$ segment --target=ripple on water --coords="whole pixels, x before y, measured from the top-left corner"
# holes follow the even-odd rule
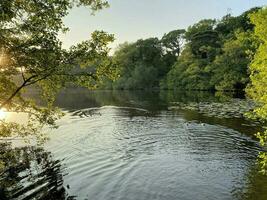
[[[219,125],[212,125],[191,121],[186,121],[181,115],[176,115],[171,112],[152,113],[146,110],[127,107],[106,106],[106,107],[87,109],[74,111],[69,114],[68,123],[62,123],[61,127],[53,133],[53,139],[47,144],[47,148],[53,152],[57,158],[63,159],[68,174],[64,178],[65,184],[69,185],[69,194],[78,195],[77,199],[112,200],[129,200],[184,199],[234,199],[234,193],[240,192],[240,188],[244,188],[246,172],[249,166],[254,162],[259,148],[256,142],[249,138],[242,135],[238,132]]]

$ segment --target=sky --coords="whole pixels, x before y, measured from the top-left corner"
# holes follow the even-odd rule
[[[114,49],[119,44],[127,41],[132,42],[142,38],[157,37],[161,38],[164,34],[177,29],[186,28],[202,19],[218,19],[229,13],[235,16],[253,7],[267,5],[267,0],[109,0],[110,7],[100,11],[98,11],[93,17],[87,8],[82,7],[72,9],[69,14],[64,20],[65,23],[71,30],[65,34],[61,34],[60,38],[63,42],[65,48],[89,38],[91,33],[95,30],[102,30],[115,35],[116,40],[110,47]]]

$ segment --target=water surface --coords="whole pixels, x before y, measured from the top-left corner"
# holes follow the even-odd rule
[[[258,131],[254,124],[241,118],[234,118],[224,119],[205,116],[195,111],[182,109],[174,111],[167,109],[172,102],[214,102],[226,100],[208,93],[180,93],[156,92],[98,91],[90,92],[80,89],[69,89],[59,95],[56,104],[66,112],[66,116],[57,123],[61,126],[57,129],[50,131],[50,139],[43,148],[31,147],[18,147],[14,150],[7,145],[1,149],[13,155],[13,165],[10,164],[10,170],[1,175],[2,198],[25,199],[58,199],[119,200],[172,200],[176,199],[191,200],[221,199],[225,200],[258,199],[267,199],[267,179],[256,172],[256,158],[260,148],[258,144],[249,134]],[[2,152],[2,159],[6,155]]]

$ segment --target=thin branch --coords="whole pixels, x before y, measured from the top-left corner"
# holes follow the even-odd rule
[[[0,108],[2,108],[6,105],[10,103],[13,98],[17,95],[17,92],[18,94],[20,90],[26,86],[27,82],[28,82],[32,79],[36,77],[38,75],[34,75],[30,77],[23,82],[23,84],[16,89],[11,96],[0,105]]]
[[[91,77],[95,80],[97,80],[97,78],[95,74],[94,73],[83,72],[81,73],[70,74],[64,73],[58,74],[60,73],[54,75],[65,76],[78,76],[76,77],[82,76],[86,76]]]
[[[50,76],[53,75],[55,68],[52,70],[47,74],[46,74],[39,78],[35,80],[31,81],[33,79],[39,76],[39,75],[36,74],[26,79],[23,73],[22,72],[24,82],[23,83],[22,85],[17,88],[11,96],[0,105],[0,108],[2,108],[6,105],[10,103],[12,99],[16,96],[21,89],[27,86],[32,85],[40,81],[45,79]],[[72,74],[62,73],[58,73],[54,75],[61,76],[87,76],[91,77],[95,80],[97,80],[97,78],[94,73],[89,73],[85,72],[83,73]]]
[[[43,80],[52,75],[52,71],[51,73],[47,74],[42,77],[32,81],[32,82],[27,83],[25,86],[33,85],[34,84],[42,80]]]
[[[73,74],[61,73],[57,73],[53,75],[58,76],[78,76],[76,77],[83,76],[87,76],[91,77],[95,80],[97,80],[96,76],[94,75],[96,74],[90,73],[79,73]],[[27,86],[35,84],[35,83],[45,79],[50,76],[54,74],[52,74],[53,72],[50,73],[45,75],[44,76],[37,79],[31,82],[30,82],[24,86]]]

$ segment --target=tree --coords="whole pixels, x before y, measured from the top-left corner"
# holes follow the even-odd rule
[[[186,46],[179,59],[174,65],[170,71],[167,75],[167,85],[169,89],[173,89],[180,88],[188,90],[211,90],[212,88],[209,83],[210,78],[208,73],[206,69],[205,69],[209,62],[205,59],[200,59],[193,54],[191,49],[190,46]]]
[[[185,30],[183,29],[179,29],[170,32],[164,35],[161,40],[161,46],[163,54],[163,62],[164,62],[166,67],[165,68],[164,74],[167,74],[173,65],[178,59],[179,58],[184,46],[185,42],[184,33],[185,35]],[[166,81],[166,77],[164,77],[160,84],[162,88],[166,88],[165,83],[164,84],[162,83]]]
[[[214,58],[213,49],[216,48],[220,48],[221,44],[218,33],[215,29],[216,24],[216,20],[209,19],[205,19],[200,21],[192,26],[189,27],[185,34],[185,37],[194,55],[200,58],[205,59],[209,58],[210,60]]]
[[[225,42],[222,49],[222,54],[217,55],[215,59],[211,65],[210,68],[212,74],[211,79],[211,84],[214,85],[216,90],[222,90],[226,91],[231,90],[243,90],[246,86],[249,81],[249,72],[248,68],[251,58],[255,52],[258,47],[259,43],[257,38],[253,35],[251,31],[243,32],[236,32],[234,37]]]
[[[11,136],[18,133],[22,136],[37,133],[40,127],[44,125],[49,125],[55,128],[55,120],[60,116],[58,111],[53,105],[56,93],[63,87],[72,84],[89,87],[94,87],[101,78],[107,75],[112,75],[111,70],[112,66],[108,54],[109,51],[108,44],[113,41],[113,36],[102,31],[97,31],[92,34],[91,39],[71,47],[67,50],[63,49],[61,42],[58,38],[59,32],[65,32],[69,29],[64,26],[62,19],[67,15],[69,10],[75,6],[85,6],[92,10],[93,12],[108,6],[108,2],[101,0],[1,0],[0,5],[0,74],[0,108],[9,111],[28,113],[29,121],[27,126],[14,123],[8,123],[2,120],[0,124],[0,136]],[[45,107],[37,106],[34,102],[23,97],[22,91],[33,85],[37,85],[46,103]],[[76,73],[78,67],[84,69]]]
[[[120,46],[114,54],[113,59],[114,64],[119,68],[120,72],[120,78],[115,81],[114,86],[115,89],[148,89],[155,88],[159,87],[159,82],[166,74],[169,70],[163,58],[163,52],[161,44],[158,38],[149,38],[145,40],[139,40],[134,43],[130,44],[126,43]]]
[[[173,66],[167,76],[167,85],[169,89],[180,88],[191,90],[211,90],[214,88],[209,84],[210,76],[210,72],[208,69],[209,64],[213,61],[221,46],[219,36],[217,32],[214,29],[216,22],[215,20],[202,20],[197,23],[189,27],[185,33],[186,43],[182,52],[178,60]]]
[[[258,49],[250,66],[251,73],[250,78],[251,82],[247,89],[247,93],[257,102],[259,103],[259,106],[256,108],[251,116],[254,118],[260,119],[264,125],[267,121],[267,89],[266,91],[267,83],[267,53],[266,55],[267,49],[267,26],[266,28],[267,20],[267,7],[261,9],[257,12],[250,15],[251,20],[255,27],[255,35],[262,41]],[[260,162],[262,168],[262,172],[267,173],[267,152],[263,152],[259,154]],[[267,143],[267,129],[264,133],[257,133],[257,137],[259,138],[262,146],[266,147]]]
[[[242,32],[253,31],[254,27],[249,18],[249,16],[250,14],[255,12],[260,9],[259,7],[255,7],[245,12],[239,16],[232,16],[229,14],[225,16],[220,20],[218,22],[216,26],[215,30],[219,33],[222,40],[228,40],[235,37],[235,32],[238,30]]]
[[[179,29],[170,32],[166,34],[165,33],[161,40],[161,41],[163,48],[166,51],[167,55],[168,53],[174,56],[179,57],[180,53],[181,53],[182,47],[184,43],[184,38],[185,30],[183,29]]]

